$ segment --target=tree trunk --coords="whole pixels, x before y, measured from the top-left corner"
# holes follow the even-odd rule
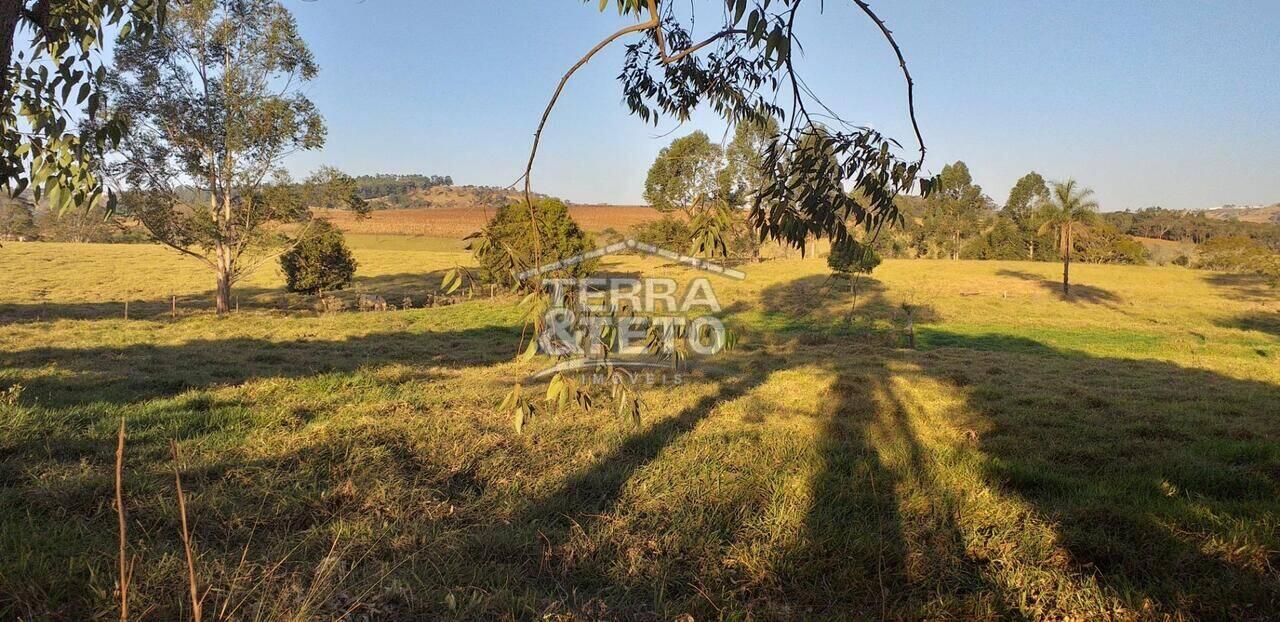
[[[12,63],[13,44],[23,8],[23,0],[0,0],[0,64],[0,70],[0,95],[7,106],[11,106],[13,99],[13,86],[10,82],[8,70]]]
[[[1028,261],[1034,261],[1035,245],[1035,240],[1033,236],[1029,241]]]
[[[216,311],[218,315],[225,315],[231,311],[231,273],[230,250],[223,243],[219,242],[216,247],[216,288],[215,297]]]
[[[1069,222],[1063,227],[1065,228],[1063,250],[1063,292],[1064,296],[1069,295],[1069,269],[1071,257],[1072,245],[1072,230],[1071,223]]]

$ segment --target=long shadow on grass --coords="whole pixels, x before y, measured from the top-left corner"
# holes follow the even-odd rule
[[[305,338],[280,341],[254,338],[202,339],[175,345],[133,344],[121,347],[102,346],[89,348],[42,347],[0,354],[0,367],[25,370],[15,379],[25,387],[22,399],[42,406],[60,408],[98,404],[136,403],[212,386],[238,384],[258,378],[292,378],[353,371],[362,367],[390,364],[449,367],[483,366],[510,359],[519,328],[504,326],[487,326],[465,330],[438,332],[393,332],[377,333],[339,340]],[[42,373],[45,368],[57,369],[57,373]]]
[[[1215,321],[1216,326],[1241,330],[1261,332],[1280,339],[1280,311],[1273,313],[1266,313],[1259,311],[1229,318],[1225,318]]]
[[[1066,574],[1077,587],[1094,582],[1123,607],[1199,617],[1271,617],[1280,611],[1280,578],[1275,569],[1280,541],[1272,528],[1280,509],[1280,420],[1268,416],[1280,402],[1280,387],[1156,361],[1099,358],[1020,337],[954,334],[934,327],[921,330],[921,342],[941,347],[930,352],[814,346],[816,358],[838,374],[836,410],[823,441],[827,468],[815,481],[806,545],[798,548],[793,569],[816,563],[821,572],[802,576],[830,591],[824,601],[889,609],[889,615],[920,616],[932,596],[942,599],[934,608],[962,616],[1018,610],[1035,615],[1062,614],[1079,594],[1054,594],[1048,601],[1032,598],[1036,572],[1060,572],[1063,557],[1068,563]],[[961,491],[934,476],[965,462],[937,463],[952,452],[970,452],[980,468],[978,485],[1029,507],[1056,532],[1061,555],[1039,550],[1002,524],[981,525],[981,517],[959,514]],[[952,420],[922,420],[926,408],[904,395],[902,384],[935,383],[961,399]],[[868,509],[873,509],[881,545],[874,568],[889,600],[868,598],[865,585],[871,569],[865,537]],[[955,426],[953,444],[920,440],[921,426]],[[910,519],[895,512],[897,506],[917,508]],[[842,575],[844,588],[820,580]],[[805,598],[800,580],[789,597]],[[827,568],[833,558],[850,563]],[[888,499],[868,494],[874,488]]]
[[[1003,269],[996,272],[1000,276],[1016,278],[1030,282],[1039,286],[1045,291],[1055,295],[1066,302],[1094,304],[1113,307],[1122,301],[1121,297],[1106,289],[1090,285],[1072,282],[1069,289],[1070,293],[1065,296],[1062,292],[1062,281],[1048,278],[1038,274],[1019,270]]]
[[[1260,275],[1210,272],[1205,272],[1202,277],[1204,281],[1208,283],[1233,299],[1241,299],[1258,302],[1280,302],[1280,288],[1272,281],[1266,277]]]
[[[380,295],[390,304],[401,306],[406,297],[410,298],[415,308],[422,306],[429,295],[438,291],[445,271],[429,271],[420,273],[404,273],[367,277],[357,276],[349,287],[330,294],[346,302],[349,308],[354,310],[356,299],[360,294]],[[117,300],[86,302],[56,302],[0,303],[0,325],[62,320],[122,319],[125,315],[125,298]],[[167,320],[175,308],[181,317],[195,313],[208,313],[214,310],[214,293],[212,289],[196,294],[185,294],[157,299],[128,299],[128,318],[142,320]],[[269,288],[240,286],[233,289],[233,304],[242,310],[274,310],[294,312],[315,310],[315,296],[288,293],[282,288]]]

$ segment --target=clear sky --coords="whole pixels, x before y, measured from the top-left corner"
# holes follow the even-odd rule
[[[936,172],[945,163],[962,158],[988,194],[1002,203],[1016,178],[1032,169],[1051,179],[1073,177],[1096,190],[1104,211],[1158,205],[1183,208],[1280,202],[1280,2],[1273,0],[1215,2],[1110,0],[1054,2],[881,0],[873,5],[895,31],[917,82],[918,114],[929,150],[926,166]],[[625,23],[615,14],[577,0],[287,0],[322,69],[308,91],[326,118],[330,132],[325,150],[296,156],[288,164],[297,175],[328,163],[352,173],[409,172],[450,175],[461,184],[506,185],[519,176],[537,120],[560,75],[590,46]],[[719,140],[725,125],[709,112],[678,129],[673,121],[650,126],[627,114],[617,81],[622,47],[601,54],[571,82],[549,125],[534,177],[536,190],[579,202],[640,203],[645,172],[659,149],[675,137],[700,128]],[[847,120],[874,126],[912,149],[902,80],[891,52],[870,23],[847,2],[826,0],[826,14],[810,11],[799,26],[805,51],[799,68],[809,85]],[[723,4],[717,0],[692,0],[704,8],[707,29]]]

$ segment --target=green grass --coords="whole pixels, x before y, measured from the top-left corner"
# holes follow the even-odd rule
[[[223,319],[208,314],[209,274],[155,247],[5,243],[0,261],[0,387],[23,386],[12,403],[0,402],[0,617],[113,618],[116,553],[111,471],[118,418],[129,423],[126,487],[134,610],[162,620],[184,615],[184,571],[168,441],[178,440],[207,616],[225,607],[235,617],[332,617],[348,612],[384,618],[745,618],[1273,618],[1280,615],[1280,319],[1278,292],[1257,281],[1171,267],[1076,266],[1076,296],[1064,300],[1054,288],[1059,265],[1011,262],[886,261],[849,319],[850,295],[828,285],[822,258],[748,264],[745,282],[713,281],[728,321],[744,334],[742,348],[696,365],[683,386],[644,389],[645,416],[637,429],[600,406],[590,412],[539,416],[519,435],[495,406],[510,385],[542,365],[512,361],[520,329],[512,298],[478,299],[453,306],[382,313],[317,315],[279,291],[280,277],[268,269],[242,285],[242,312]],[[467,256],[453,248],[352,243],[361,266],[355,291],[418,297]],[[690,276],[686,270],[626,256],[604,266],[615,271]],[[917,350],[904,349],[903,301],[918,306]],[[183,302],[179,318],[167,315],[172,294]]]

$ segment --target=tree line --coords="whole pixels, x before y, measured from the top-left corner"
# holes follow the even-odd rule
[[[1107,221],[1121,231],[1130,235],[1174,241],[1186,241],[1201,245],[1214,238],[1229,237],[1247,238],[1275,252],[1280,252],[1280,223],[1263,223],[1211,218],[1205,213],[1152,207],[1131,211],[1112,212],[1105,215]]]
[[[1096,204],[1073,215],[1069,232],[1063,226],[1064,196],[1054,197],[1056,191],[1078,192],[1082,190],[1072,179],[1054,184],[1035,171],[1029,172],[1015,183],[1003,204],[999,204],[974,183],[966,162],[958,161],[943,167],[939,191],[928,197],[902,195],[896,199],[904,219],[901,227],[881,232],[877,244],[880,252],[890,257],[998,260],[1060,261],[1066,258],[1091,263],[1141,264],[1147,260],[1146,251],[1140,243],[1116,228],[1097,212]]]
[[[418,190],[426,190],[439,186],[452,186],[454,182],[451,176],[412,174],[375,174],[353,176],[357,194],[362,198],[368,200],[385,197],[393,198],[407,195]]]

